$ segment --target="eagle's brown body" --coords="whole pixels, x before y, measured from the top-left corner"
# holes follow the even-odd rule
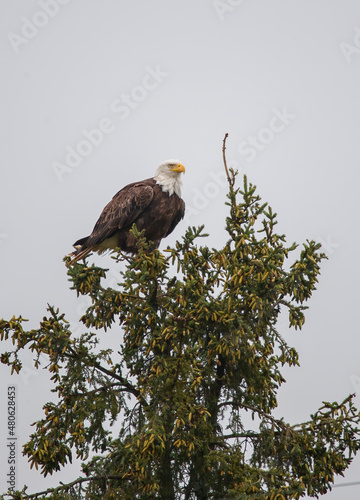
[[[91,251],[96,251],[100,253],[109,249],[118,248],[125,253],[136,254],[137,249],[133,235],[129,232],[135,222],[138,231],[145,230],[145,236],[147,240],[153,242],[153,248],[158,248],[161,239],[169,235],[184,216],[185,210],[185,203],[175,192],[170,195],[168,191],[164,191],[162,185],[158,184],[155,178],[150,178],[145,180],[127,185],[116,194],[103,210],[90,235],[77,241],[74,245],[77,249],[73,254],[75,256],[74,260],[78,260],[84,257]]]

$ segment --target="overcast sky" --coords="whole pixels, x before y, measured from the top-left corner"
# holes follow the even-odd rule
[[[15,314],[29,319],[28,328],[36,327],[46,312],[47,302],[61,308],[76,331],[78,318],[88,304],[70,291],[63,260],[76,239],[88,235],[102,209],[116,191],[128,183],[152,176],[159,162],[176,157],[186,165],[182,195],[187,205],[187,217],[161,247],[171,244],[184,233],[187,224],[206,226],[209,246],[217,246],[224,240],[225,194],[221,149],[224,133],[229,132],[227,160],[258,186],[258,192],[278,214],[279,232],[287,234],[288,242],[315,239],[322,243],[329,258],[323,265],[318,289],[313,296],[303,332],[288,331],[285,319],[280,326],[282,334],[299,350],[301,367],[285,370],[287,382],[279,392],[279,408],[276,413],[292,423],[303,421],[326,401],[340,400],[360,388],[359,340],[359,255],[360,13],[359,0],[185,0],[179,1],[159,0],[0,0],[1,102],[0,246],[1,306],[0,317],[9,318]],[[21,456],[21,447],[32,430],[30,423],[42,417],[42,404],[52,399],[47,371],[33,371],[30,356],[24,357],[24,373],[13,378],[1,364],[0,465],[0,492],[5,491],[7,464],[5,408],[7,385],[16,381],[18,393],[18,488],[26,483],[31,491],[74,479],[80,470],[77,463],[44,480]],[[360,485],[334,489],[326,498],[356,500],[360,495]],[[360,458],[338,482],[360,481]],[[96,262],[105,267],[113,264],[109,257],[93,257]],[[116,347],[117,335],[108,334],[103,342]]]

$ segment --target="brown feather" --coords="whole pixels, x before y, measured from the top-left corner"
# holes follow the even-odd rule
[[[152,177],[143,181],[130,184],[120,190],[104,208],[90,235],[77,241],[74,245],[78,249],[71,255],[75,256],[74,261],[82,259],[91,251],[97,251],[101,253],[106,250],[118,248],[125,253],[136,254],[137,250],[135,239],[129,232],[135,222],[138,231],[145,230],[145,236],[147,240],[153,242],[154,248],[158,248],[160,241],[171,233],[179,222],[184,217],[185,209],[185,202],[175,193],[170,196]]]

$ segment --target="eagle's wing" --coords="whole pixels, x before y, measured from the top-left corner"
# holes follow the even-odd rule
[[[154,192],[152,186],[142,182],[128,185],[115,194],[112,200],[106,205],[94,227],[94,228],[86,243],[87,248],[92,247],[99,244],[111,236],[124,227],[131,227],[133,223],[136,219],[151,202],[154,196]]]
[[[183,199],[180,199],[180,206],[169,228],[169,229],[165,235],[165,237],[169,235],[175,228],[180,221],[181,220],[184,218],[185,210],[185,203]]]

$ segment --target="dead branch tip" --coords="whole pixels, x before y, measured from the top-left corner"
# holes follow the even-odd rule
[[[223,160],[226,173],[228,181],[230,186],[232,185],[232,182],[229,173],[227,165],[225,152],[226,148],[226,141],[228,137],[228,133],[226,133],[223,140],[223,145],[222,149],[223,155]]]

